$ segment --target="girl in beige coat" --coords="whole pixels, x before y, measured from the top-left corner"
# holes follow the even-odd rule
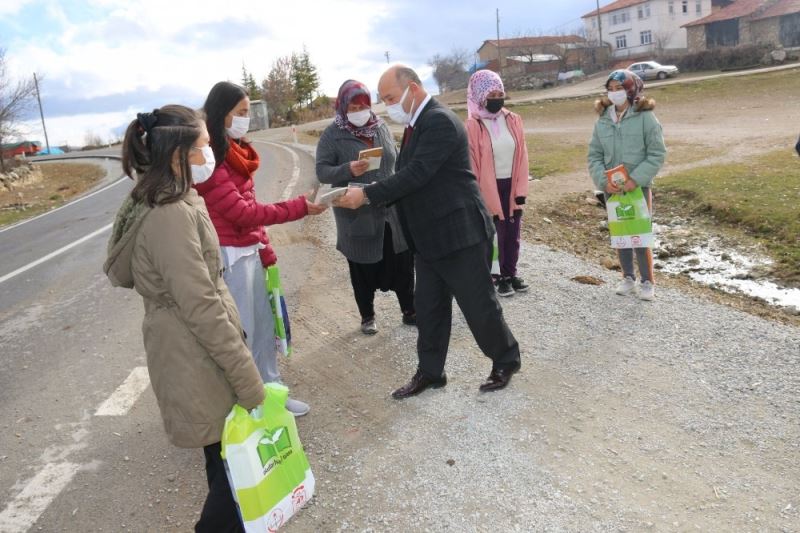
[[[149,375],[169,439],[176,447],[204,447],[209,491],[196,531],[222,532],[243,530],[220,455],[220,442],[225,419],[235,402],[250,410],[260,404],[264,397],[263,383],[242,335],[238,313],[222,278],[219,242],[202,200],[192,187],[192,183],[208,179],[215,166],[205,125],[191,109],[181,106],[166,106],[151,113],[142,113],[128,127],[123,144],[123,169],[128,176],[137,175],[137,183],[117,214],[104,269],[113,285],[134,289],[143,297],[145,314],[142,328]]]

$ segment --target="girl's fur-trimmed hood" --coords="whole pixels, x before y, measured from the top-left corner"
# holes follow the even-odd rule
[[[643,96],[635,103],[634,108],[636,112],[650,111],[654,110],[656,102],[653,98],[645,97]],[[609,106],[613,105],[606,95],[595,101],[594,106],[595,111],[601,116]]]

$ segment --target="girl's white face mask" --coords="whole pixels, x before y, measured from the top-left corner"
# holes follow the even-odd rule
[[[213,151],[210,145],[206,145],[200,149],[205,159],[205,163],[202,165],[191,165],[191,171],[192,179],[195,184],[203,183],[209,179],[215,170],[215,159]]]
[[[233,119],[231,127],[225,129],[228,136],[234,139],[239,139],[245,136],[249,129],[250,117],[233,116],[232,119]]]
[[[623,88],[622,90],[612,91],[608,91],[608,97],[611,102],[616,106],[620,106],[624,104],[627,100],[627,93]]]

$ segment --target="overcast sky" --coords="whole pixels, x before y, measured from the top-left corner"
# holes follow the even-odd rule
[[[318,67],[322,92],[334,96],[344,79],[354,78],[364,82],[374,91],[379,75],[386,66],[386,50],[392,62],[403,62],[417,69],[429,89],[436,90],[426,62],[435,53],[445,54],[457,47],[474,53],[484,40],[496,37],[495,8],[500,8],[500,37],[544,33],[569,32],[581,26],[580,16],[595,8],[595,0],[525,1],[519,0],[488,3],[469,0],[440,0],[432,3],[420,0],[312,0],[247,2],[143,0],[0,0],[0,48],[4,48],[12,75],[21,76],[36,72],[44,79],[41,90],[51,144],[83,145],[87,131],[108,139],[119,132],[137,113],[171,102],[200,107],[209,88],[220,79],[239,82],[243,63],[260,82],[275,59],[306,47],[314,64]],[[27,139],[44,141],[39,122],[32,121],[27,124]]]

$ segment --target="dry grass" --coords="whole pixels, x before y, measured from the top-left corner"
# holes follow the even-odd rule
[[[578,172],[587,168],[587,144],[585,140],[561,135],[543,134],[527,134],[526,139],[529,156],[529,165],[531,175],[538,178],[545,176],[554,176],[569,173]]]
[[[97,165],[84,163],[65,163],[56,162],[38,165],[41,170],[43,177],[41,181],[17,187],[12,191],[0,188],[0,226],[7,225],[39,214],[62,205],[72,198],[84,192],[90,188],[106,175],[106,171]]]
[[[765,243],[776,263],[773,274],[778,278],[800,286],[800,162],[795,154],[787,148],[752,158],[741,163],[698,167],[688,171],[672,174],[658,181],[660,188],[672,194],[665,195],[665,200],[694,214],[705,213],[717,223],[741,229]]]

